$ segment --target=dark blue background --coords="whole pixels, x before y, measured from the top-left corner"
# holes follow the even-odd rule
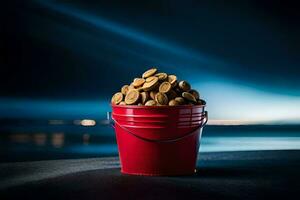
[[[296,112],[300,105],[300,79],[299,36],[300,31],[298,5],[291,1],[147,1],[68,1],[8,1],[1,9],[1,58],[0,101],[1,117],[12,117],[69,116],[93,117],[97,110],[108,110],[110,97],[123,85],[130,82],[148,68],[156,66],[162,71],[177,74],[179,78],[189,80],[195,88],[199,90],[203,98],[207,100],[212,119],[291,120],[297,121],[300,117]],[[279,114],[273,118],[271,110],[278,109]],[[232,110],[225,109],[224,104],[229,105]],[[249,113],[256,111],[258,117]]]

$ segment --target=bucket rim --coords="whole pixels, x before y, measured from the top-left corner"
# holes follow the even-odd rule
[[[203,108],[207,106],[205,105],[181,105],[171,106],[167,105],[155,106],[149,106],[141,105],[143,106],[135,105],[119,105],[111,104],[112,107],[119,108],[132,108],[143,109],[164,108],[172,109],[185,108]]]

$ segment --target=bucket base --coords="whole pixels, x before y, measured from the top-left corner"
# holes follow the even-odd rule
[[[120,170],[122,174],[130,175],[141,176],[190,176],[195,174],[195,171],[191,172],[179,173],[168,173],[170,174],[166,173],[143,173],[141,172],[137,173],[133,172],[128,172],[121,170]]]

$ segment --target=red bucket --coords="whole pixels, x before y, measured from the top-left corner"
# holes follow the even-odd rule
[[[203,110],[205,106],[201,105],[167,106],[128,106],[112,105],[112,117],[115,123],[114,127],[115,129],[121,164],[121,172],[125,174],[159,176],[182,175],[189,175],[194,173],[199,147],[199,143],[203,127],[207,122],[207,112]]]

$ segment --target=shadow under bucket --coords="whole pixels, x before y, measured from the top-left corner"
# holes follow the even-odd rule
[[[163,106],[126,106],[112,105],[112,117],[114,121],[114,125],[121,164],[121,172],[125,174],[142,175],[154,176],[189,175],[194,173],[199,147],[200,140],[203,126],[207,123],[207,113],[204,109],[205,105]]]

